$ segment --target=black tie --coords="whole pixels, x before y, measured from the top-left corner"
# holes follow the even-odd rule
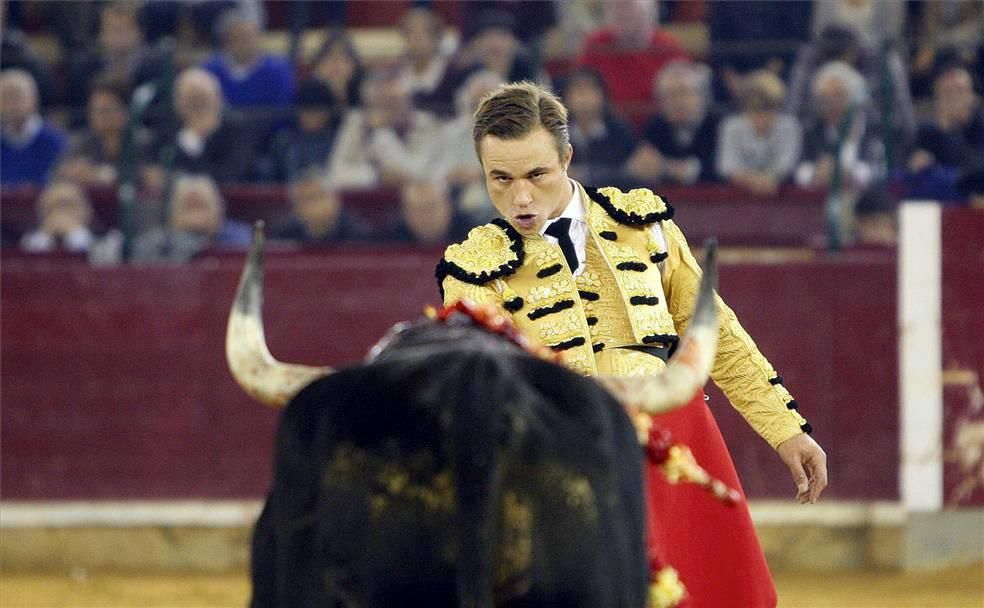
[[[579,265],[578,258],[569,232],[572,219],[563,217],[553,222],[546,230],[545,234],[556,238],[572,273],[576,271]]]

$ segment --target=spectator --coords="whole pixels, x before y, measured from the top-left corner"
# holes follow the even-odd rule
[[[687,52],[675,36],[658,28],[656,23],[657,9],[655,0],[612,0],[605,4],[607,27],[594,32],[588,37],[578,63],[596,69],[604,77],[613,105],[627,108],[631,115],[639,115],[649,105],[653,83],[660,70],[668,61],[687,58]]]
[[[683,61],[670,62],[660,73],[654,86],[660,113],[651,119],[643,131],[643,140],[630,159],[628,166],[629,172],[636,178],[652,184],[667,182],[689,185],[698,182],[710,182],[716,179],[715,169],[719,116],[711,110],[711,72],[706,66]]]
[[[708,33],[710,40],[710,61],[716,75],[714,97],[723,103],[738,98],[742,75],[758,69],[769,69],[783,78],[792,65],[803,41],[809,38],[810,17],[813,1],[789,0],[778,2],[771,0],[746,0],[739,2],[708,2]]]
[[[849,26],[829,26],[819,33],[819,37],[801,50],[791,73],[789,89],[785,107],[787,112],[803,121],[808,120],[810,87],[819,68],[831,61],[841,61],[855,68],[864,77],[871,96],[871,103],[867,104],[868,122],[881,137],[886,140],[886,151],[890,163],[915,133],[916,119],[906,71],[899,54],[888,47],[876,50],[866,47],[858,33]]]
[[[361,92],[364,75],[363,65],[349,34],[343,29],[337,29],[330,32],[312,62],[311,76],[329,85],[342,108],[347,109],[362,106]]]
[[[31,253],[42,253],[60,251],[78,253],[86,253],[93,244],[95,237],[90,226],[93,216],[91,205],[85,193],[78,185],[64,181],[53,183],[45,188],[39,197],[37,205],[39,226],[35,231],[25,234],[21,241],[21,248]]]
[[[365,109],[349,112],[343,124],[330,164],[330,177],[333,184],[340,188],[374,188],[382,186],[400,187],[408,180],[424,176],[427,172],[434,170],[441,147],[439,124],[430,114],[413,110],[407,82],[396,71],[382,71],[369,77],[365,85]]]
[[[407,183],[401,190],[401,217],[390,231],[389,239],[422,245],[443,245],[463,239],[472,225],[455,211],[445,183],[421,180]]]
[[[552,38],[543,40],[548,49],[550,57],[565,58],[572,58],[578,56],[589,33],[602,27],[605,23],[604,2],[597,0],[553,0],[554,10],[557,17],[557,26],[551,34]]]
[[[946,0],[935,2],[924,2],[915,7],[922,13],[916,17],[916,48],[909,66],[913,97],[926,99],[932,95],[932,79],[942,68],[955,64],[963,64],[971,74],[981,74],[984,70],[984,32],[980,25],[984,16],[984,3],[964,0]]]
[[[294,93],[294,78],[292,69],[283,58],[263,51],[262,46],[262,31],[258,22],[245,13],[237,10],[228,10],[221,18],[218,25],[218,33],[223,49],[208,59],[202,66],[218,79],[226,102],[231,108],[242,109],[264,108],[269,109],[286,106],[292,102]]]
[[[818,38],[828,26],[847,26],[852,28],[859,34],[862,44],[871,49],[878,49],[885,43],[901,43],[906,21],[906,4],[895,0],[824,0],[819,2],[814,2],[811,27],[814,38]]]
[[[266,19],[264,3],[260,0],[141,0],[141,19],[150,41],[157,41],[167,37],[181,37],[183,41],[193,46],[205,45],[216,46],[221,43],[218,34],[218,24],[225,13],[230,10],[237,10],[263,27]]]
[[[579,68],[568,77],[561,95],[569,111],[570,140],[577,152],[567,172],[571,177],[586,184],[613,184],[623,182],[623,166],[635,147],[635,140],[628,125],[614,117],[609,108],[607,91],[601,75],[591,68]]]
[[[288,129],[278,132],[274,137],[271,148],[271,158],[272,166],[267,175],[277,181],[291,181],[305,170],[311,167],[323,168],[327,166],[333,149],[340,122],[340,110],[330,87],[319,80],[310,79],[301,83],[296,97],[294,121]]]
[[[531,56],[514,34],[516,24],[513,16],[507,13],[493,10],[482,11],[476,20],[458,62],[465,70],[486,69],[495,72],[508,82],[527,80],[534,81],[540,78]]]
[[[984,119],[980,107],[980,101],[973,88],[973,81],[969,72],[963,67],[952,67],[941,72],[933,82],[933,119],[920,127],[914,151],[910,157],[909,168],[916,172],[934,163],[949,167],[966,168],[984,158]]]
[[[239,119],[225,114],[222,95],[218,81],[212,74],[199,68],[188,68],[180,74],[175,84],[174,107],[179,123],[172,136],[165,141],[158,157],[163,166],[178,172],[210,175],[213,179],[224,182],[244,181],[249,175],[253,158],[253,139]]]
[[[406,49],[404,62],[401,68],[403,77],[407,82],[416,107],[430,111],[433,104],[440,104],[440,100],[434,98],[448,71],[449,61],[441,51],[441,40],[443,33],[443,22],[432,10],[425,8],[412,8],[401,18],[400,27]]]
[[[54,102],[55,83],[49,68],[32,48],[30,41],[23,31],[14,27],[6,18],[7,2],[0,2],[0,51],[0,71],[18,69],[28,72],[33,78],[39,91],[39,104],[41,108],[47,108]]]
[[[939,74],[934,82],[933,119],[920,127],[913,152],[909,156],[906,169],[902,176],[906,196],[931,198],[948,201],[961,200],[956,188],[956,183],[962,171],[970,169],[984,157],[984,122],[978,97],[974,92],[971,75],[963,67],[952,67]]]
[[[98,48],[69,61],[67,73],[66,103],[73,108],[82,108],[86,103],[92,80],[101,75],[107,75],[128,81],[132,87],[161,77],[168,70],[168,60],[158,54],[149,52],[145,46],[139,25],[136,5],[131,2],[113,2],[105,5],[100,14],[99,23]]]
[[[796,173],[796,181],[801,187],[831,189],[835,170],[835,159],[841,173],[841,183],[848,191],[857,192],[865,188],[874,180],[882,177],[883,150],[881,142],[871,136],[866,128],[866,117],[864,111],[867,95],[865,82],[862,76],[848,64],[841,62],[829,62],[818,71],[813,83],[813,113],[805,131],[802,158]]]
[[[91,187],[116,185],[125,160],[133,162],[138,170],[146,160],[151,140],[151,132],[139,128],[134,134],[134,146],[128,158],[124,156],[129,94],[126,82],[104,77],[94,81],[88,104],[88,128],[74,138],[57,172],[59,177]]]
[[[498,216],[488,196],[483,169],[476,154],[472,131],[475,113],[482,98],[504,82],[499,74],[488,70],[481,70],[471,74],[455,96],[457,109],[457,115],[442,127],[440,137],[441,146],[438,168],[433,174],[445,180],[454,192],[457,208],[475,224],[484,223]]]
[[[245,223],[226,218],[223,200],[215,183],[210,177],[203,175],[181,175],[174,180],[170,200],[169,226],[152,228],[134,241],[131,261],[139,263],[185,263],[208,248],[223,248],[242,249],[249,246],[251,239],[251,228]]]
[[[799,158],[801,142],[801,129],[795,118],[781,113],[785,89],[780,79],[769,70],[759,70],[747,75],[743,84],[741,97],[742,113],[725,118],[720,128],[718,150],[717,168],[720,175],[734,184],[761,195],[774,195],[779,186],[792,172]]]
[[[305,244],[325,244],[349,241],[364,241],[370,236],[370,229],[360,220],[343,207],[339,193],[328,185],[322,174],[310,170],[290,184],[290,197],[293,210],[293,214],[273,230],[275,238],[294,241]]]
[[[0,168],[0,184],[7,186],[26,184],[40,185],[44,183],[65,147],[65,137],[63,133],[45,122],[38,112],[38,91],[33,77],[25,70],[13,69],[0,73],[0,157],[2,161]]]

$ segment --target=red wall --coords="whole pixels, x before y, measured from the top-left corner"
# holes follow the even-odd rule
[[[74,260],[7,257],[3,260],[0,359],[2,365],[0,491],[4,499],[257,497],[267,489],[276,413],[250,401],[232,381],[225,367],[223,348],[226,317],[242,263],[241,257],[212,257],[181,267],[94,269]],[[891,254],[852,254],[824,257],[809,262],[723,265],[719,289],[786,380],[830,457],[831,497],[892,499],[897,496],[897,431],[895,260]],[[268,255],[266,297],[267,330],[271,351],[282,360],[339,366],[357,360],[393,322],[417,316],[424,304],[437,302],[432,269],[438,253],[375,248],[310,255]],[[731,445],[748,492],[752,497],[793,496],[789,475],[769,447],[759,440],[715,390],[710,402]]]
[[[944,373],[944,499],[947,507],[984,506],[984,407],[984,313],[984,212],[964,209],[944,209],[942,216],[942,362]]]

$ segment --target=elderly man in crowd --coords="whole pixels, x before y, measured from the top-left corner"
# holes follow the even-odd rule
[[[45,122],[38,111],[38,92],[34,79],[27,71],[12,69],[0,73],[0,157],[3,163],[0,172],[0,183],[4,186],[31,184],[36,185],[43,184],[65,147],[65,134]]]
[[[872,136],[868,130],[864,106],[867,100],[867,89],[863,76],[848,64],[841,62],[830,62],[819,70],[813,82],[813,112],[805,130],[802,158],[795,175],[797,183],[805,188],[831,188],[836,166],[841,176],[841,184],[855,193],[868,186],[879,174],[881,162],[884,158],[884,151],[880,141]]]
[[[289,105],[293,98],[294,90],[293,70],[284,58],[262,51],[262,32],[259,21],[242,11],[228,10],[221,18],[218,25],[218,32],[223,48],[206,61],[202,67],[215,75],[219,82],[226,101],[230,106],[238,109],[247,108],[268,108]]]
[[[330,181],[339,188],[374,188],[382,186],[400,187],[409,180],[426,176],[433,168],[440,150],[439,125],[433,115],[413,109],[408,84],[398,71],[384,70],[368,76],[364,89],[365,109],[349,111],[342,126],[330,164]]]
[[[711,72],[707,66],[683,61],[673,61],[666,65],[657,77],[654,88],[660,112],[650,120],[643,131],[642,141],[627,164],[629,172],[635,177],[648,183],[670,182],[680,184],[714,181],[719,118],[711,109]]]
[[[169,224],[165,227],[156,227],[141,235],[134,241],[131,261],[138,263],[185,263],[209,248],[229,248],[238,249],[247,247],[251,239],[251,230],[247,223],[225,218],[225,206],[217,185],[210,177],[203,175],[180,175],[174,181],[169,202],[170,207]]]
[[[189,68],[182,72],[175,81],[174,108],[178,121],[171,137],[165,141],[158,156],[159,162],[166,168],[185,173],[208,174],[215,180],[233,182],[246,180],[252,168],[254,140],[246,130],[240,119],[226,114],[222,94],[218,80],[209,72],[199,68]]]

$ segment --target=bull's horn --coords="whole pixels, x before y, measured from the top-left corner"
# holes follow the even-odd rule
[[[625,377],[599,376],[598,380],[624,405],[646,413],[656,414],[670,411],[686,404],[706,382],[713,366],[717,347],[718,323],[714,290],[717,282],[716,253],[717,242],[711,238],[705,243],[706,253],[699,293],[693,317],[685,337],[670,360],[666,370],[659,375]]]
[[[254,228],[252,248],[242,274],[236,297],[231,310],[227,329],[226,344],[226,356],[232,375],[245,392],[262,403],[275,407],[282,407],[298,392],[314,380],[332,372],[331,368],[280,363],[272,357],[266,344],[262,319],[263,257],[264,244],[263,222],[257,222]]]

